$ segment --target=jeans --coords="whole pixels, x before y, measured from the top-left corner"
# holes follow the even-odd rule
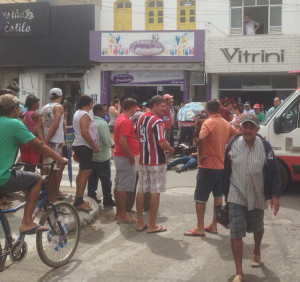
[[[183,156],[179,158],[168,164],[167,167],[169,169],[179,164],[184,164],[184,166],[182,166],[180,170],[183,171],[190,169],[188,168],[193,168],[197,166],[197,159],[193,157],[189,156]]]
[[[174,147],[174,127],[173,124],[169,130],[165,130],[165,138],[169,143],[171,147]]]
[[[93,170],[91,175],[88,181],[88,195],[92,197],[96,197],[96,192],[98,185],[98,179],[100,179],[102,188],[103,198],[105,200],[110,200],[112,197],[111,190],[112,184],[111,177],[111,173],[110,160],[106,160],[108,161],[100,162],[92,162],[93,166]]]
[[[180,145],[180,144],[185,142],[186,141],[186,137],[188,137],[188,142],[191,147],[193,144],[193,140],[195,128],[193,127],[182,127],[180,131],[180,139],[179,137],[178,145]]]

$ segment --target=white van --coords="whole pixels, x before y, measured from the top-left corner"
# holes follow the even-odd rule
[[[283,192],[291,180],[300,181],[300,88],[299,88],[287,98],[281,104],[262,124],[259,133],[261,135],[270,142],[278,159],[280,165],[282,185],[281,189]]]

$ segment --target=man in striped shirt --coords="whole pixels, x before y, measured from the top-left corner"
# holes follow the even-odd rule
[[[166,227],[155,224],[159,205],[160,193],[166,191],[166,170],[167,172],[165,152],[166,151],[173,155],[174,150],[165,139],[165,131],[164,123],[162,119],[166,112],[166,102],[161,96],[157,95],[158,96],[153,96],[149,103],[150,111],[143,114],[139,119],[137,128],[140,145],[140,156],[139,179],[139,184],[136,203],[138,222],[137,231],[142,231],[146,229],[148,233],[154,233],[167,231]],[[151,191],[150,212],[149,224],[145,224],[143,216],[144,198],[144,194]]]

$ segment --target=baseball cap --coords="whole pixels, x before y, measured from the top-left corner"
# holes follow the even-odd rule
[[[11,94],[5,94],[1,96],[0,97],[0,108],[2,108],[4,110],[8,110],[12,108],[18,104],[20,103],[19,99],[13,95]]]
[[[250,103],[249,102],[245,102],[244,105],[249,105],[250,107]]]
[[[147,104],[147,102],[143,102],[142,105],[142,106],[146,106]]]
[[[253,108],[255,109],[255,108],[259,109],[260,108],[260,104],[254,104]]]
[[[55,96],[55,95],[59,97],[62,96],[63,96],[62,90],[58,88],[52,88],[49,92],[49,96],[50,98],[54,98]]]
[[[173,97],[173,96],[169,94],[164,94],[163,97],[165,99],[171,99],[174,100],[172,99]]]
[[[259,126],[260,124],[259,120],[257,119],[255,115],[248,113],[250,114],[246,114],[241,117],[241,125],[245,122],[252,122],[255,126]]]

